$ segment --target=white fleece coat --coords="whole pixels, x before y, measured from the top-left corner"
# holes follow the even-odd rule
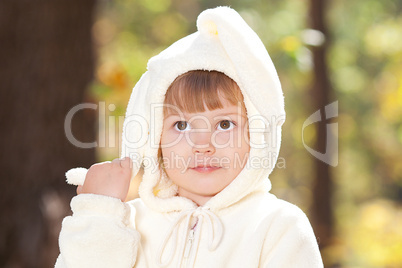
[[[139,191],[140,198],[126,204],[117,199],[98,195],[84,194],[74,197],[71,203],[73,215],[64,219],[59,241],[61,252],[56,264],[56,268],[101,267],[310,267],[323,267],[315,236],[309,222],[304,213],[297,207],[279,199],[269,193],[271,186],[268,177],[276,162],[281,140],[281,127],[285,118],[283,94],[275,68],[262,42],[236,11],[227,7],[219,7],[202,12],[197,19],[197,32],[178,41],[149,61],[147,71],[134,88],[127,110],[123,131],[122,156],[129,156],[133,161],[133,178],[143,166],[144,172]],[[158,150],[163,121],[163,103],[166,90],[176,77],[190,70],[222,71],[239,85],[243,95],[248,117],[250,140],[250,152],[247,164],[237,177],[224,189],[200,208],[189,199],[177,196],[177,187],[160,169],[158,163]],[[66,175],[69,183],[82,185],[86,172],[84,168],[70,170]]]

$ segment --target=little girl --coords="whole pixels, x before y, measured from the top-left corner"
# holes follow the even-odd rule
[[[283,96],[279,80],[271,60],[260,39],[244,21],[237,12],[227,7],[219,7],[201,12],[197,21],[198,31],[178,41],[149,61],[147,71],[134,88],[127,110],[123,131],[122,158],[92,166],[89,170],[73,169],[67,173],[68,182],[79,185],[71,204],[73,215],[64,219],[59,241],[61,253],[55,267],[273,267],[323,267],[316,240],[309,222],[304,213],[297,207],[279,199],[269,193],[271,187],[268,177],[275,164],[281,142],[281,127],[285,117]],[[131,178],[143,167],[144,173],[139,190],[140,198],[124,204]]]

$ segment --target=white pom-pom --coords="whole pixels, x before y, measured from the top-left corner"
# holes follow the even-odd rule
[[[75,168],[71,169],[66,172],[67,183],[71,185],[76,185],[76,186],[85,184],[84,183],[85,179],[88,169],[80,167],[79,168]]]

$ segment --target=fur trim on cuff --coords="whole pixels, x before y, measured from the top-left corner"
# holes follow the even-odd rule
[[[119,199],[107,196],[92,194],[81,194],[74,197],[71,202],[71,208],[75,216],[85,215],[86,216],[114,216],[120,218],[124,220],[128,218],[130,211],[128,205],[120,200]]]

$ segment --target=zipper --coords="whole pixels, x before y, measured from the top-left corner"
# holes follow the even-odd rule
[[[194,229],[192,229],[189,231],[189,235],[188,238],[187,243],[184,254],[184,258],[188,258],[190,253],[191,248],[194,240],[194,231],[195,233]]]
[[[192,262],[189,258],[191,253],[195,238],[195,232],[198,222],[198,218],[197,218],[195,223],[190,229],[188,233],[187,242],[185,246],[184,254],[184,266],[180,265],[180,267],[188,267],[191,263]]]

